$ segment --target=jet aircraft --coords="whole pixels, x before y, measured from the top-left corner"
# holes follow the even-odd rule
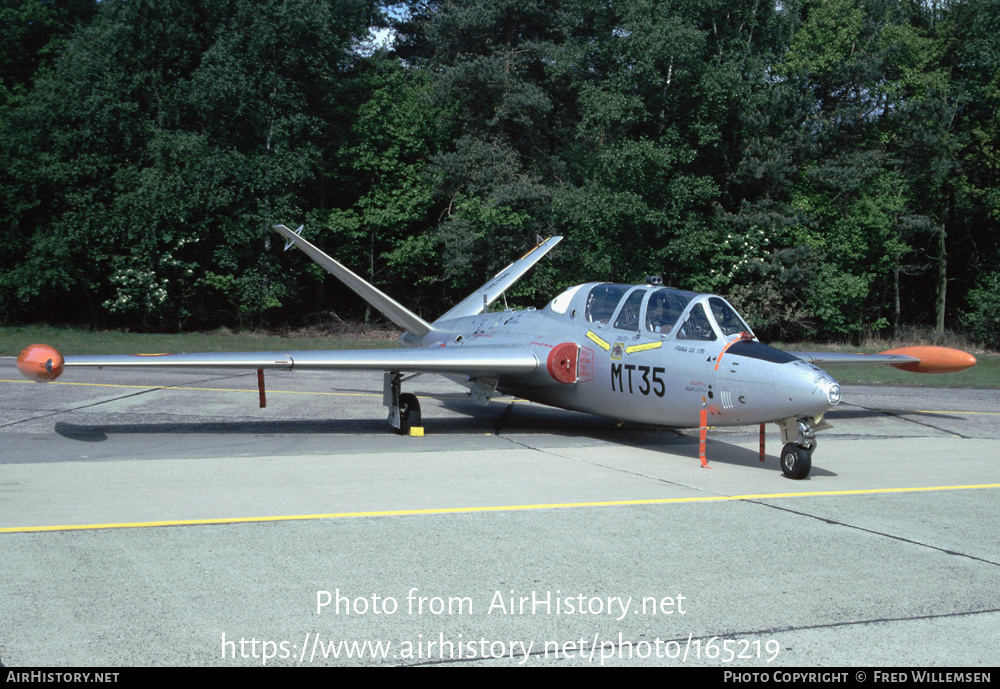
[[[390,424],[403,434],[422,435],[420,404],[414,394],[403,392],[404,374],[439,373],[467,385],[472,400],[485,405],[498,392],[549,405],[621,420],[674,428],[701,428],[776,423],[782,432],[781,468],[786,477],[803,480],[809,473],[818,430],[829,428],[823,416],[841,401],[840,384],[816,364],[886,364],[915,372],[940,373],[962,370],[976,363],[966,352],[940,347],[906,347],[873,355],[779,351],[760,342],[738,312],[722,297],[665,287],[657,277],[640,286],[597,282],[572,286],[541,309],[489,311],[489,306],[562,239],[556,236],[542,242],[433,322],[428,322],[321,251],[295,231],[280,224],[274,228],[287,239],[286,249],[296,246],[404,330],[397,350],[317,351],[143,355],[63,356],[51,346],[31,345],[20,353],[17,366],[27,378],[40,382],[54,381],[66,367],[187,367],[257,369],[261,400],[264,405],[263,370],[371,370],[384,372],[384,400]]]

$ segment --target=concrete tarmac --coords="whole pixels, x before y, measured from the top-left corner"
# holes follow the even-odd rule
[[[842,406],[829,414],[807,481],[787,481],[776,464],[781,435],[769,425],[766,463],[758,462],[757,428],[712,429],[707,446],[711,470],[699,468],[697,433],[640,427],[500,397],[483,409],[468,402],[461,387],[436,376],[419,376],[403,387],[421,397],[425,438],[397,437],[385,423],[380,373],[268,373],[266,409],[259,409],[255,373],[72,370],[50,386],[23,382],[9,357],[0,365],[0,660],[5,666],[270,665],[707,666],[761,669],[795,666],[994,666],[1000,627],[1000,400],[995,390],[845,386]]]

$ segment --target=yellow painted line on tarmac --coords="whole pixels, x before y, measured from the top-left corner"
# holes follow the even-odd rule
[[[70,382],[52,382],[47,385],[82,386],[127,389],[172,390],[224,392],[253,393],[259,392],[256,388],[215,388],[189,387],[181,385],[166,386],[150,385],[132,385]],[[382,397],[381,393],[363,393],[273,390],[267,388],[267,394],[321,395],[326,396],[353,396]],[[33,384],[33,381],[7,380],[0,380],[0,383],[24,383]],[[432,396],[420,395],[420,397],[430,397]],[[449,397],[440,397],[444,400]]]
[[[0,527],[0,533],[23,533],[61,531],[211,525],[373,517],[389,517],[542,510],[597,507],[629,506],[778,499],[796,497],[816,497],[985,489],[1000,487],[999,483],[993,484],[849,490],[721,496],[580,502],[492,506],[485,506],[349,512],[318,514],[230,518],[179,520],[74,525],[19,527]]]
[[[189,387],[181,385],[168,386],[107,384],[99,383],[51,382],[46,385],[81,386],[128,389],[167,390],[250,393],[258,394],[258,390],[254,388],[215,388]],[[267,394],[313,395],[320,396],[359,396],[380,398],[384,396],[380,393],[360,393],[309,391],[291,391],[266,389]],[[464,400],[469,398],[465,395],[437,395],[419,394],[417,398],[428,399],[455,400]],[[32,381],[24,380],[0,380],[0,383],[18,383],[37,384]]]
[[[189,387],[181,385],[130,385],[95,383],[63,382],[52,382],[46,384],[51,385],[97,387],[128,389],[177,390],[254,393],[258,392],[257,388],[215,388]],[[272,390],[268,388],[267,393],[286,394],[319,395],[346,396],[372,396],[381,397],[381,394],[369,393],[323,392],[297,391]],[[0,382],[19,383],[25,383],[32,384],[34,381],[0,380]]]
[[[937,411],[929,410],[914,410],[908,413],[940,414],[957,414],[980,415],[1000,415],[1000,412],[965,411],[947,410],[941,410]],[[907,410],[877,410],[882,411],[898,413],[907,413]]]
[[[962,414],[969,415],[991,415],[995,416],[1000,415],[1000,412],[988,411],[971,411],[949,410],[919,410],[897,409],[872,409],[862,408],[862,411],[877,413],[919,414],[953,414],[958,415]],[[840,412],[855,413],[856,410],[840,407],[829,410],[826,414],[834,416]]]

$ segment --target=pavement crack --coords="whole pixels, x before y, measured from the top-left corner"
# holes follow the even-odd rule
[[[615,472],[654,481],[665,485],[686,488],[713,495],[724,495],[711,491],[707,491],[701,488],[636,471],[630,470],[620,467],[610,466],[603,463],[562,454],[546,449],[533,446],[507,435],[501,436],[498,431],[497,436],[504,440],[523,448],[539,452],[551,456],[604,469]]]
[[[906,414],[911,412],[898,412],[890,410],[879,409],[856,404],[849,404],[851,406],[873,413],[885,415],[902,421],[907,422],[964,439],[970,439],[971,437],[957,432],[953,430],[947,430],[927,422],[907,416]]]
[[[745,502],[817,520],[833,526],[838,526],[902,542],[937,551],[946,554],[1000,567],[1000,562],[906,538],[889,533],[875,530],[785,507],[758,500],[748,499]],[[515,445],[549,455],[607,469],[621,473],[651,480],[668,485],[687,488],[711,495],[725,495],[717,492],[622,468],[565,455],[530,445],[505,435],[501,438]]]
[[[6,423],[0,424],[0,428],[5,428],[24,423],[98,406],[112,402],[118,401],[160,390],[181,389],[191,385],[198,385],[233,378],[245,377],[257,374],[253,373],[240,373],[233,375],[215,375],[201,379],[187,382],[181,385],[152,386],[146,389],[70,408],[57,410],[42,414]]]
[[[919,541],[902,537],[885,532],[867,528],[789,508],[757,500],[746,500],[745,502],[756,504],[773,509],[821,521],[834,526],[839,526],[882,537],[887,538],[937,551],[949,555],[966,558],[975,561],[1000,567],[1000,562],[990,560],[966,553],[951,550]]]
[[[497,436],[510,443],[529,450],[536,451],[543,454],[564,459],[575,461],[580,461],[575,458],[545,449],[533,446],[515,439],[513,437],[505,435],[501,436],[498,432]]]
[[[0,425],[0,429],[27,422],[46,418],[102,405],[107,403],[130,398],[145,394],[156,390],[165,389],[161,387],[156,387],[123,395],[108,399],[104,399],[99,401],[75,407],[53,411],[48,413],[19,420]]]
[[[666,639],[657,638],[653,643],[665,647],[675,643],[678,656],[694,642],[734,640],[803,631],[847,628],[878,624],[971,617],[1000,613],[1000,608],[991,608],[982,610],[876,618],[868,618],[826,623],[803,625],[791,625],[752,630],[730,631],[683,636]],[[578,652],[583,653],[589,652],[596,653],[599,649],[604,652],[617,652],[624,648],[631,650],[638,644],[643,642],[650,643],[648,639],[641,637],[637,639],[622,639],[618,641],[608,641],[597,638],[589,645],[581,642]],[[509,660],[510,655],[492,657],[484,656],[461,658],[429,659],[403,665],[414,666],[451,665],[460,663]],[[513,656],[523,658],[548,659],[550,652],[543,647],[520,656]],[[705,650],[699,647],[693,659],[701,659],[700,653]],[[792,650],[789,646],[780,650]],[[619,656],[612,659],[623,659]]]
[[[971,617],[986,614],[992,614],[1000,612],[1000,608],[990,608],[990,609],[945,613],[913,615],[907,616],[862,619],[809,625],[795,625],[744,632],[735,632],[726,636],[738,636],[771,634],[820,629],[832,629],[873,624],[954,618]]]

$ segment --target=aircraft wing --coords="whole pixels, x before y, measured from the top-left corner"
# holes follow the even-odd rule
[[[536,356],[526,348],[489,345],[413,349],[340,350],[314,351],[279,351],[269,352],[178,354],[63,356],[53,348],[45,345],[31,345],[23,350],[18,358],[18,367],[26,377],[37,382],[49,382],[59,376],[65,367],[199,368],[222,369],[333,370],[359,370],[421,372],[473,376],[526,375],[535,371],[539,365]]]
[[[792,351],[788,353],[801,359],[821,366],[849,364],[886,364],[906,371],[925,373],[949,373],[964,370],[974,365],[976,361],[972,355],[955,349],[936,346],[909,346],[885,351],[878,354],[863,354],[832,352],[800,352]]]

